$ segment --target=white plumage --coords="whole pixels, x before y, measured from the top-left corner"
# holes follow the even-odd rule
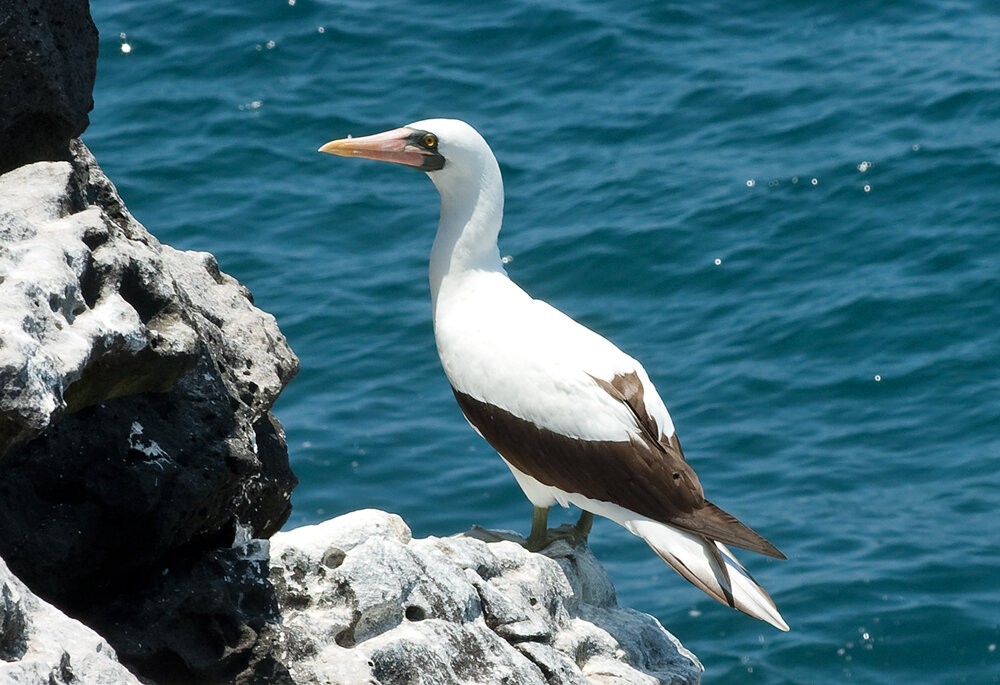
[[[615,375],[635,371],[645,376],[639,364],[603,338],[541,301],[532,299],[502,273],[474,270],[450,275],[439,292],[434,313],[435,338],[444,370],[454,388],[565,436],[588,440],[626,440],[640,432],[627,408],[594,383],[593,375],[610,381]],[[675,432],[666,409],[655,393],[647,395],[647,407],[669,434]]]
[[[507,277],[496,245],[503,215],[503,186],[499,167],[487,143],[470,125],[457,120],[429,119],[375,136],[332,141],[320,151],[390,161],[425,169],[441,195],[441,216],[429,263],[435,337],[443,368],[471,425],[499,450],[529,500],[538,508],[569,504],[615,521],[644,540],[679,573],[709,595],[784,630],[788,628],[769,597],[718,538],[775,556],[782,556],[769,543],[704,499],[699,482],[684,460],[669,413],[641,365],[604,338],[541,301],[533,299]]]

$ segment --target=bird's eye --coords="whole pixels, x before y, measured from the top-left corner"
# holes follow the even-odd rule
[[[425,146],[430,149],[433,149],[437,147],[438,141],[437,137],[433,134],[429,133],[423,137],[423,142]]]

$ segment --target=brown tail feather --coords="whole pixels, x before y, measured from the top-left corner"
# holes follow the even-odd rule
[[[765,538],[724,510],[707,500],[705,506],[687,516],[672,519],[670,523],[678,527],[720,542],[779,559],[786,559],[786,556]]]

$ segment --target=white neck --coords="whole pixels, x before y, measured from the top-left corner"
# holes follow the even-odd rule
[[[473,167],[456,166],[428,174],[441,194],[441,208],[440,219],[430,258],[430,286],[433,305],[436,311],[438,295],[446,278],[472,271],[489,271],[505,273],[496,243],[502,220],[504,196],[502,179],[498,165],[492,153],[478,159]]]

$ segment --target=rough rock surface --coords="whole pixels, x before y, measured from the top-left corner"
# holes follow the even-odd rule
[[[484,531],[447,538],[411,539],[410,530],[398,516],[368,509],[275,535],[270,542],[271,583],[275,584],[282,623],[272,625],[271,642],[282,647],[281,655],[293,682],[302,685],[325,683],[399,685],[458,683],[561,684],[618,684],[699,683],[701,664],[651,616],[617,606],[613,586],[589,550],[556,542],[542,554],[530,554],[519,544]]]
[[[95,632],[37,597],[11,573],[4,562],[0,558],[0,682],[12,685],[59,684],[82,683],[89,685],[139,685],[139,681],[117,660],[114,650]]]
[[[180,559],[170,564],[147,586],[136,592],[124,591],[88,616],[88,623],[102,634],[114,636],[113,644],[121,660],[139,673],[154,679],[158,685],[232,682],[277,685],[284,668],[269,651],[269,642],[261,639],[280,619],[275,593],[268,579],[267,542],[247,540],[246,529],[242,529],[233,547],[214,550],[192,559]]]
[[[290,513],[290,495],[296,480],[289,467],[283,432],[268,410],[299,366],[272,317],[254,307],[247,289],[221,271],[211,254],[178,251],[160,244],[131,216],[82,143],[74,142],[72,162],[37,162],[0,176],[0,552],[14,572],[39,595],[100,629],[112,645],[153,644],[158,623],[151,618],[167,600],[155,593],[184,595],[175,579],[189,577],[194,598],[210,572],[223,584],[227,566],[212,555],[227,554],[238,525],[248,526],[256,537],[266,538],[279,529]],[[236,651],[248,658],[253,645],[246,616],[219,594],[216,603],[175,602],[187,622],[209,632],[218,657]],[[192,681],[209,659],[180,644],[165,649]],[[118,650],[123,662],[150,655]]]
[[[95,79],[98,50],[98,32],[90,16],[88,0],[3,0],[0,4],[0,173],[34,161],[68,159],[70,141],[80,135],[89,123],[89,113],[93,107],[92,91]]]

